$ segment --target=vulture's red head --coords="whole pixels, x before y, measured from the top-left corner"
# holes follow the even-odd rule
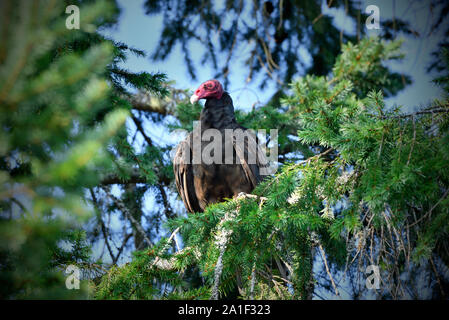
[[[190,101],[192,104],[196,102],[201,99],[210,99],[212,98],[221,99],[221,98],[223,94],[223,88],[221,84],[218,80],[208,80],[200,85],[198,89],[195,91],[194,95],[191,96]]]

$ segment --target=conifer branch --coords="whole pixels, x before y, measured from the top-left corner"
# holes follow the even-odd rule
[[[219,251],[219,256],[215,266],[214,277],[214,284],[212,290],[211,296],[211,300],[218,300],[219,296],[218,289],[219,291],[220,280],[223,269],[223,256],[225,252],[228,242],[232,233],[232,229],[224,229],[223,224],[227,222],[235,219],[238,213],[238,209],[230,213],[226,212],[224,217],[219,223],[217,229],[217,233],[215,237],[215,244]]]
[[[384,119],[388,119],[392,118],[395,119],[399,119],[412,118],[420,115],[433,114],[442,114],[449,113],[449,104],[441,104],[443,105],[439,105],[431,107],[426,108],[423,110],[407,114],[401,114],[394,116],[382,115],[377,118]]]
[[[101,211],[99,207],[98,201],[94,192],[92,188],[89,188],[90,193],[91,195],[92,201],[95,207],[99,212],[100,213],[98,218],[105,243],[106,246],[108,250],[110,256],[114,263],[116,260],[109,242],[109,236],[103,220],[101,216]]]
[[[414,115],[412,116],[413,130],[413,138],[411,146],[406,165],[408,166],[410,162],[414,147],[416,139],[416,128],[415,119],[416,119]]]
[[[132,117],[131,117],[136,126],[138,130],[142,135],[145,140],[149,146],[153,146],[154,145],[151,139],[147,136],[140,120],[138,119],[133,115]]]
[[[110,174],[105,176],[101,181],[100,184],[105,186],[115,184],[119,184],[140,183],[146,183],[147,179],[139,174],[136,169],[136,171],[131,174],[128,178],[124,179],[114,174]]]
[[[122,253],[126,245],[129,240],[133,235],[132,233],[127,233],[129,234],[125,235],[121,245],[118,249],[117,253],[113,259],[112,263],[115,264],[116,264]]]
[[[157,113],[164,116],[168,115],[173,113],[172,109],[169,104],[162,101],[161,99],[153,97],[150,93],[144,92],[141,91],[133,95],[129,100],[133,109],[140,111],[150,112]]]
[[[156,266],[155,265],[161,268],[162,269],[171,269],[173,266],[173,262],[175,261],[171,260],[169,263],[167,260],[161,260],[160,256],[157,256],[154,261],[152,265],[152,266]],[[168,248],[172,240],[180,230],[180,227],[179,227],[175,229],[170,236],[166,244],[162,249],[160,253],[161,254],[163,254]]]
[[[407,118],[412,117],[412,118],[418,115],[430,114],[445,113],[449,113],[449,108],[442,108],[438,109],[426,109],[422,111],[418,111],[410,114],[405,114],[396,116],[393,118]]]
[[[413,223],[409,224],[408,227],[411,227],[416,225],[423,220],[431,215],[433,210],[439,205],[441,201],[442,201],[446,198],[449,193],[449,187],[444,193],[440,199],[432,206],[429,211],[420,218]]]
[[[304,165],[305,163],[309,163],[313,160],[319,159],[320,158],[328,154],[335,149],[331,148],[333,147],[329,148],[323,152],[310,157],[304,160],[299,161],[299,162],[289,166],[285,171],[280,173],[275,176],[275,178],[270,181],[265,187],[263,191],[264,192],[266,192],[270,186],[272,186],[273,183],[277,183],[285,174],[299,167]]]
[[[211,296],[211,300],[218,300],[219,295],[218,290],[219,290],[220,280],[223,269],[223,257],[230,238],[234,230],[224,228],[223,225],[227,222],[235,219],[239,212],[239,205],[235,210],[231,212],[226,212],[224,216],[218,224],[217,227],[217,231],[214,242],[219,251],[219,256],[217,261],[215,265],[214,278],[214,284],[212,290]],[[251,198],[262,199],[263,202],[267,198],[255,196],[257,195],[247,194],[242,192],[235,198],[236,202],[246,198]]]
[[[254,261],[251,274],[250,292],[250,300],[254,300],[254,291],[256,280],[256,262]]]
[[[121,199],[118,198],[111,194],[109,187],[104,187],[103,189],[108,197],[113,200],[119,209],[119,210],[123,212],[128,219],[129,219],[136,229],[142,236],[149,246],[151,247],[154,245],[150,239],[148,237],[146,233],[139,222],[137,221],[129,211]]]
[[[187,91],[178,89],[171,86],[166,86],[170,93],[170,97],[162,97],[155,95],[150,92],[146,91],[140,91],[130,97],[123,97],[129,101],[133,109],[139,111],[150,112],[159,114],[163,116],[171,115],[176,116],[176,104],[187,99],[188,99]]]
[[[430,256],[429,259],[431,266],[437,280],[437,281],[440,291],[442,298],[445,299],[446,295],[444,290],[443,285],[437,270],[434,262],[432,256]]]

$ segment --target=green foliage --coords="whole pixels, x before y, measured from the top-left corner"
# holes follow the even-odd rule
[[[366,38],[356,44],[340,42],[329,17],[319,17],[321,1],[304,6],[283,1],[283,15],[255,2],[257,18],[274,19],[277,29],[268,25],[222,28],[218,41],[228,56],[222,76],[226,79],[233,50],[232,39],[240,37],[253,44],[254,57],[260,56],[270,69],[282,65],[277,75],[291,86],[277,93],[267,105],[235,114],[240,124],[253,129],[279,129],[280,172],[259,184],[253,194],[209,206],[205,212],[182,217],[173,206],[173,175],[168,146],[162,146],[147,129],[150,124],[192,130],[192,120],[197,120],[202,106],[186,104],[187,91],[170,88],[163,74],[133,73],[122,66],[129,54],[145,57],[141,50],[107,39],[95,30],[116,24],[119,11],[114,2],[74,1],[82,8],[82,30],[66,30],[64,5],[43,1],[38,8],[30,1],[8,1],[0,15],[0,101],[1,111],[0,160],[0,297],[5,298],[86,298],[93,292],[98,299],[210,299],[218,288],[220,298],[309,299],[321,293],[337,294],[334,279],[346,275],[364,285],[363,271],[370,263],[381,267],[383,286],[375,295],[384,298],[403,298],[416,289],[414,275],[426,271],[432,283],[447,284],[447,279],[440,276],[448,265],[449,106],[447,97],[414,114],[402,114],[400,108],[387,109],[383,98],[394,95],[411,82],[407,76],[388,71],[387,61],[401,59],[400,42]],[[173,19],[167,17],[155,59],[164,59],[179,40],[191,75],[195,74],[186,41],[195,35],[190,28],[220,27],[223,19],[206,0],[198,26],[193,23],[195,2],[178,1],[179,7]],[[300,73],[293,39],[307,39],[313,61],[305,77],[293,80]],[[82,290],[67,290],[64,285],[64,269],[71,263],[83,270]],[[103,240],[112,266],[91,259],[91,242]],[[169,11],[166,2],[150,1],[145,4],[149,14]],[[218,59],[208,36],[199,41],[210,47],[203,61]],[[182,250],[173,236],[156,241],[166,230],[175,230],[182,238]],[[132,261],[119,267],[120,254],[135,249]],[[137,103],[135,91],[149,92],[152,99]],[[248,64],[256,74],[264,69],[256,57]],[[226,11],[237,13],[242,9],[238,2],[228,2]],[[143,207],[148,191],[155,195],[152,208]],[[115,219],[123,231],[118,240],[110,223]],[[448,78],[446,73],[435,81],[448,91]],[[349,16],[357,17],[357,8],[350,0],[347,5]],[[410,26],[398,20],[400,30],[408,30]],[[270,46],[271,63],[264,47],[264,41]],[[165,108],[156,101],[172,105],[175,100],[176,108]],[[437,285],[433,285],[433,297],[440,297]],[[271,41],[291,44],[275,47]],[[364,296],[364,286],[356,296]]]
[[[251,127],[253,123],[268,128],[278,121],[291,130],[296,127],[297,145],[311,145],[305,160],[290,162],[286,161],[279,172],[259,185],[251,197],[231,199],[227,202],[211,205],[205,211],[169,221],[167,226],[171,229],[179,228],[186,249],[161,256],[171,262],[169,271],[151,265],[154,257],[148,258],[149,251],[122,268],[116,268],[103,278],[99,298],[175,298],[191,295],[198,298],[205,298],[214,291],[216,269],[221,255],[217,240],[227,232],[231,232],[222,258],[223,270],[220,276],[219,290],[222,297],[235,297],[236,287],[240,288],[237,295],[243,298],[274,299],[310,299],[315,291],[334,290],[327,272],[324,282],[313,269],[319,251],[326,252],[325,265],[332,267],[334,276],[353,268],[352,262],[358,258],[360,271],[377,260],[386,284],[378,294],[384,297],[397,298],[395,290],[412,285],[407,279],[418,266],[413,261],[426,264],[432,256],[447,262],[448,257],[442,248],[447,248],[448,204],[448,115],[447,102],[429,107],[434,113],[426,111],[410,115],[400,114],[400,108],[386,109],[384,101],[387,87],[394,94],[396,77],[386,77],[385,60],[401,58],[399,42],[386,42],[370,37],[355,45],[348,43],[334,65],[332,78],[307,76],[291,83],[291,93],[283,101],[283,109],[275,111],[267,106],[246,114],[238,113],[239,120]],[[187,289],[183,283],[184,271],[196,266],[203,282]],[[147,290],[131,296],[118,295],[116,289],[128,293],[138,283],[151,284]],[[165,290],[154,291],[155,282],[161,289],[166,282],[172,293],[167,294]],[[206,294],[200,296],[193,294],[198,290]],[[143,267],[147,271],[143,274],[136,272]],[[156,248],[150,252],[158,255]],[[137,280],[128,282],[129,277]]]
[[[158,262],[167,263],[165,259],[170,259],[170,255],[166,254],[167,244],[166,238],[155,246],[144,251],[137,251],[133,253],[133,260],[121,267],[113,266],[97,287],[96,294],[96,298],[101,299],[207,299],[209,296],[206,288],[201,288],[189,290],[189,283],[178,277],[178,272],[184,273],[186,270],[185,258],[188,253],[185,252],[182,257],[184,261],[182,261],[180,256],[172,261],[177,267],[169,270],[159,269],[154,265]],[[161,281],[151,281],[156,277]]]
[[[234,297],[268,299],[310,299],[314,292],[334,291],[327,269],[324,281],[312,268],[318,256],[325,252],[321,265],[322,271],[329,266],[333,275],[351,270],[360,273],[375,260],[380,267],[386,285],[376,293],[383,297],[398,298],[397,290],[412,286],[411,276],[420,263],[428,266],[432,257],[448,262],[447,250],[448,200],[448,105],[446,100],[415,114],[401,114],[400,108],[386,109],[383,95],[397,92],[394,83],[398,78],[386,76],[385,60],[400,58],[400,43],[381,41],[375,38],[366,38],[356,45],[349,43],[345,45],[333,68],[332,78],[312,76],[301,78],[291,84],[291,93],[284,99],[282,109],[276,111],[268,106],[247,113],[237,113],[239,120],[246,125],[270,128],[278,120],[284,128],[296,129],[297,142],[294,151],[299,152],[309,145],[306,160],[286,161],[277,174],[259,185],[251,197],[232,199],[226,202],[212,205],[203,212],[167,221],[168,229],[180,228],[185,249],[162,257],[173,261],[169,267],[173,273],[168,276],[167,271],[153,266],[138,283],[168,283],[172,291],[187,294],[196,290],[211,294],[216,283],[215,276],[221,253],[217,240],[229,231],[230,235],[222,258],[223,270],[220,276],[219,288],[221,297]],[[118,297],[104,292],[114,292],[118,286],[122,292],[129,292],[135,282],[109,281],[111,275],[104,275],[102,282],[100,298]],[[182,283],[186,269],[196,266],[203,282],[187,290]],[[131,271],[150,264],[151,260],[140,263],[136,258],[129,267],[114,269],[113,277],[122,278]],[[154,297],[174,298],[169,294],[147,291],[131,298]],[[285,138],[293,134],[285,132]],[[353,264],[357,258],[358,267]]]
[[[118,11],[114,1],[83,1],[79,4],[82,14],[81,30],[68,30],[65,25],[65,4],[42,0],[36,8],[37,1],[7,1],[2,8],[0,20],[1,31],[0,70],[0,126],[2,131],[0,141],[0,266],[1,298],[78,298],[87,296],[86,286],[82,286],[82,290],[67,290],[64,284],[64,270],[67,265],[75,264],[88,273],[101,267],[90,262],[90,245],[81,226],[91,217],[92,209],[84,200],[86,188],[95,186],[104,178],[102,173],[113,167],[113,160],[110,154],[111,138],[122,129],[129,112],[120,99],[122,95],[128,92],[118,81],[164,94],[161,82],[165,77],[159,75],[123,73],[118,75],[117,63],[123,59],[126,46],[107,40],[96,32],[97,28],[106,27],[116,22]]]
[[[193,122],[198,120],[199,119],[202,107],[199,103],[195,103],[193,107],[192,106],[189,102],[185,102],[183,103],[179,103],[177,104],[176,115],[178,122],[179,120],[180,127],[186,130],[191,131],[193,130]]]

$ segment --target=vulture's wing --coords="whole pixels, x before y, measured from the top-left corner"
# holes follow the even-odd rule
[[[189,142],[192,138],[192,133],[188,137],[179,144],[177,149],[173,160],[173,164],[175,179],[176,186],[181,197],[187,209],[191,213],[198,212],[202,211],[199,205],[198,200],[196,196],[195,191],[193,176],[192,155],[192,151]]]
[[[242,145],[241,143],[237,143],[235,136],[233,142],[234,148],[242,166],[246,176],[248,180],[252,184],[252,188],[255,188],[258,183],[266,176],[261,174],[266,171],[260,169],[270,166],[269,165],[268,160],[258,144],[258,139],[254,134],[246,132],[248,133],[244,137],[248,140]]]

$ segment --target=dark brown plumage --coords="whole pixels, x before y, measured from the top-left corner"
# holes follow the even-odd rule
[[[215,90],[214,94],[209,94],[202,92],[208,89],[206,85],[212,81],[208,81],[196,91],[193,101],[203,98],[207,99],[204,108],[201,113],[200,120],[201,130],[194,130],[177,148],[174,160],[174,170],[176,186],[181,197],[186,207],[189,212],[202,212],[208,204],[222,201],[226,198],[232,198],[242,192],[250,193],[263,178],[260,173],[260,166],[267,163],[266,159],[262,153],[255,147],[256,143],[247,143],[252,139],[256,139],[254,135],[247,135],[247,140],[245,144],[238,143],[231,137],[225,139],[225,129],[234,129],[248,130],[236,123],[232,100],[228,93],[209,87],[210,91]],[[221,147],[222,153],[221,162],[208,164],[202,162],[198,164],[191,164],[196,151],[192,148],[194,135],[202,134],[208,129],[217,129],[221,134],[222,138]],[[225,150],[232,150],[233,164],[225,164]],[[212,141],[203,141],[200,148],[202,153]],[[258,160],[253,165],[247,160],[252,158]],[[211,80],[217,82],[220,88],[222,87],[216,80]]]

